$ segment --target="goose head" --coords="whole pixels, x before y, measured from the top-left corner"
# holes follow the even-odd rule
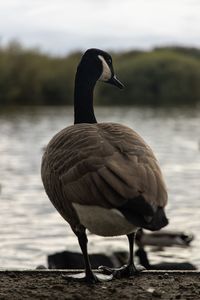
[[[113,66],[112,61],[112,57],[106,52],[98,49],[92,48],[86,51],[82,57],[78,67],[78,71],[80,75],[81,72],[83,78],[92,81],[92,82],[101,81],[114,85],[121,89],[124,87],[124,86],[115,75]]]

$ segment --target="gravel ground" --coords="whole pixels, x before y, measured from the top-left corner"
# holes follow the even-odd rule
[[[104,283],[100,283],[93,285],[82,284],[73,282],[69,282],[62,278],[61,273],[65,274],[68,272],[66,271],[0,271],[0,300],[44,299],[63,300],[61,299],[74,300],[86,299],[88,300],[93,299],[97,300],[116,299],[116,300],[131,299],[141,300],[148,299],[175,299],[196,300],[200,299],[200,273],[196,271],[175,271],[145,271],[134,277],[122,280],[116,279],[112,281]]]

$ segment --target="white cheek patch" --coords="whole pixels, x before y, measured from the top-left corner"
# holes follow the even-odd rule
[[[104,56],[98,55],[99,59],[102,61],[103,71],[100,77],[99,78],[100,81],[108,81],[111,77],[112,76],[111,71],[107,63],[103,57]]]

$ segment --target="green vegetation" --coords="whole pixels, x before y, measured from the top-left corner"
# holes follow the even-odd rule
[[[156,48],[150,52],[134,51],[124,53],[113,54],[116,72],[126,87],[121,93],[114,87],[109,87],[105,84],[99,83],[96,92],[95,103],[110,105],[129,105],[133,104],[142,105],[175,105],[186,104],[190,105],[200,102],[200,49],[177,47],[168,47],[166,48]],[[65,57],[53,57],[42,53],[36,49],[27,50],[16,42],[12,42],[8,46],[0,48],[0,105],[57,105],[72,104],[73,100],[73,94],[74,78],[77,65],[82,53],[75,53]]]

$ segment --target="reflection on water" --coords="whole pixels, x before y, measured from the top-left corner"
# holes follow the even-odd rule
[[[73,122],[73,108],[61,107],[45,108],[20,109],[0,112],[0,185],[1,189],[0,236],[0,268],[30,268],[45,263],[46,255],[58,251],[66,249],[79,251],[77,241],[66,223],[52,206],[44,192],[40,177],[40,164],[43,148],[54,134],[59,130]],[[151,252],[150,258],[153,263],[161,260],[170,261],[172,256],[176,257],[176,261],[189,260],[200,267],[200,239],[199,235],[200,219],[200,184],[199,180],[200,174],[200,112],[196,109],[187,110],[182,108],[172,109],[130,108],[97,108],[96,113],[98,120],[119,122],[127,124],[141,134],[153,149],[159,160],[168,186],[169,194],[169,203],[167,210],[170,221],[169,229],[189,231],[195,234],[195,240],[190,249],[181,249],[169,248],[164,252]],[[124,250],[128,248],[126,237],[114,238],[105,238],[89,235],[89,246],[90,252],[111,251],[116,248]]]

